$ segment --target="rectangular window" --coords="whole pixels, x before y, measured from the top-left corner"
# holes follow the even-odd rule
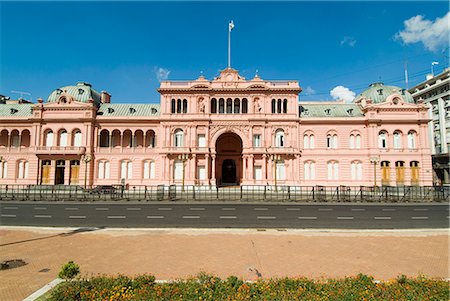
[[[176,160],[174,163],[174,180],[182,180],[183,174],[183,162],[179,160]]]
[[[285,166],[284,162],[277,162],[276,164],[277,180],[285,180]]]
[[[262,180],[262,167],[260,166],[254,166],[254,180]]]
[[[198,147],[206,147],[206,138],[204,134],[200,134],[199,136],[198,134]]]
[[[201,180],[206,180],[206,171],[205,166],[198,166],[198,179]]]
[[[103,179],[104,177],[104,162],[102,161],[100,161],[98,167],[98,177],[99,179]]]
[[[253,135],[253,147],[257,148],[260,147],[261,147],[261,136],[260,134],[257,134]]]

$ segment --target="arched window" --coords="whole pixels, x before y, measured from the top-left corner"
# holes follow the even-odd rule
[[[311,161],[308,161],[304,163],[304,179],[307,180],[315,180],[315,162]]]
[[[233,102],[231,98],[228,98],[226,102],[226,113],[229,114],[233,113]]]
[[[245,98],[243,98],[242,101],[242,113],[245,114],[248,112],[248,100]]]
[[[28,161],[24,160],[20,160],[19,162],[18,160],[18,178],[20,179],[24,179],[28,178],[28,171],[29,165]]]
[[[108,130],[102,130],[100,133],[99,142],[99,146],[102,147],[109,147],[110,145],[110,135]]]
[[[60,131],[59,140],[59,146],[64,147],[66,147],[68,144],[68,134],[66,130],[62,130]]]
[[[355,147],[356,149],[360,149],[361,147],[361,138],[360,134],[356,134],[355,139]]]
[[[278,129],[275,134],[275,146],[278,147],[284,147],[284,131],[282,129]]]
[[[351,179],[354,180],[362,180],[362,163],[358,161],[355,161],[351,163]]]
[[[73,138],[73,145],[77,147],[78,147],[82,146],[82,134],[80,130],[76,130],[73,135],[74,135]]]
[[[408,134],[408,149],[415,149],[416,147],[416,132],[414,131],[409,131]]]
[[[334,161],[331,161],[327,163],[327,175],[328,180],[338,180],[339,178],[339,171],[338,162]]]
[[[349,147],[350,149],[354,149],[355,147],[355,136],[352,134],[351,133],[349,140]]]
[[[132,179],[132,173],[133,175],[132,166],[132,162],[127,160],[123,160],[122,162],[121,160],[121,179]]]
[[[272,107],[271,105],[272,109],[272,113],[276,113],[276,100],[274,99],[272,99]]]
[[[395,131],[393,134],[393,148],[396,149],[401,149],[402,147],[402,133],[399,131]]]
[[[283,102],[283,113],[287,113],[287,103],[288,103],[287,99],[284,99]]]
[[[314,134],[310,133],[305,133],[303,139],[303,145],[304,149],[313,149],[315,146],[315,139]]]
[[[217,100],[216,98],[212,98],[211,103],[211,113],[217,113]]]
[[[336,149],[337,147],[338,142],[338,138],[336,134],[328,134],[327,137],[327,148]]]
[[[310,144],[309,141],[310,143],[309,135],[307,135],[305,134],[303,138],[303,147],[304,149],[308,149],[310,148]]]
[[[181,99],[177,99],[177,113],[181,113],[182,111],[182,103]]]
[[[240,99],[236,98],[234,101],[234,112],[235,114],[239,114],[240,112]]]
[[[155,162],[152,160],[148,160],[144,161],[143,175],[144,179],[154,179],[155,177]]]
[[[146,139],[145,146],[149,148],[154,148],[156,145],[156,135],[154,131],[152,130],[148,130],[145,135]]]
[[[7,173],[8,169],[8,166],[7,161],[1,160],[0,163],[0,178],[2,179],[6,179],[8,175]]]
[[[177,100],[173,99],[171,101],[171,112],[172,114],[176,113],[176,101]]]
[[[110,177],[110,162],[106,160],[100,160],[98,164],[98,178],[101,179],[109,179]]]
[[[219,113],[223,114],[225,111],[225,100],[222,98],[220,98],[219,101]]]
[[[183,147],[184,145],[184,133],[182,129],[177,129],[174,134],[174,146],[177,147]]]
[[[53,147],[53,139],[54,135],[52,130],[48,130],[50,131],[47,131],[45,139],[45,146],[51,147],[52,145]]]
[[[380,131],[378,136],[378,140],[379,148],[384,149],[388,147],[387,142],[387,132],[385,131]]]
[[[277,113],[281,113],[282,111],[282,101],[283,100],[279,99],[277,101]]]
[[[182,108],[183,113],[187,113],[187,108],[188,104],[186,99],[183,99],[183,110]]]

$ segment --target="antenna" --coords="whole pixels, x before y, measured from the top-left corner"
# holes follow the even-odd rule
[[[23,99],[23,95],[29,95],[30,97],[30,101],[32,101],[31,94],[31,93],[23,91],[17,91],[11,90],[11,93],[20,94],[19,98],[22,99]]]

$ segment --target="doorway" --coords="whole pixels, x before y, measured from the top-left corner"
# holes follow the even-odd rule
[[[224,186],[230,186],[239,185],[242,181],[243,170],[242,155],[243,144],[241,138],[237,134],[229,132],[223,134],[217,139],[216,146],[216,173],[215,175],[219,185]]]
[[[58,160],[56,161],[55,180],[55,185],[65,184],[64,183],[65,163],[65,160]]]

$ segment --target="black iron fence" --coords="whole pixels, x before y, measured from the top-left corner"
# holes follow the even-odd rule
[[[258,185],[244,185],[235,187],[197,186],[187,185],[183,186],[169,185],[147,186],[143,185],[137,186],[120,185],[85,187],[74,185],[0,185],[0,200],[39,201],[176,201],[233,201],[252,202],[256,201],[279,202],[404,202],[448,202],[450,198],[450,187],[446,186],[386,186],[378,187],[356,186],[288,186]]]

